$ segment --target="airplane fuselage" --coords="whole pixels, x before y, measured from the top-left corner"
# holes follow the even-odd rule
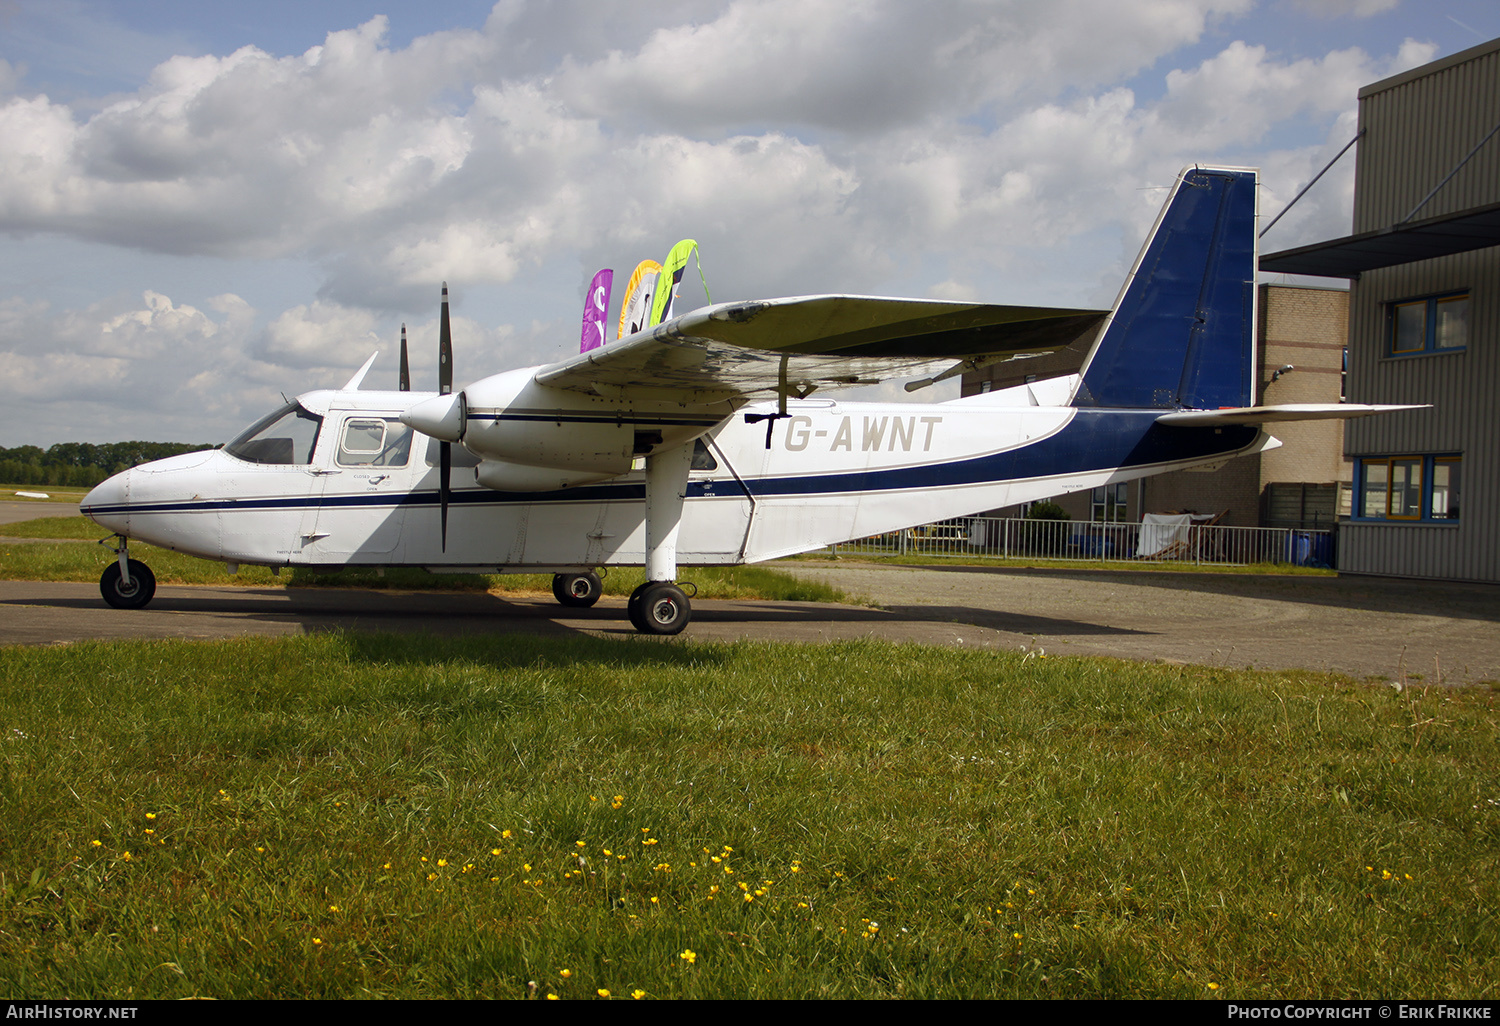
[[[225,563],[296,567],[409,566],[482,572],[558,571],[646,563],[645,476],[640,467],[595,480],[612,459],[630,467],[632,437],[642,428],[702,439],[687,485],[676,559],[685,565],[753,563],[939,520],[1257,452],[1268,439],[1254,427],[1190,428],[1158,425],[1159,410],[1095,410],[1061,406],[1014,406],[1015,395],[1004,393],[934,404],[793,400],[772,427],[745,421],[751,406],[706,431],[689,416],[648,409],[579,425],[585,414],[557,410],[526,421],[515,405],[468,410],[470,433],[489,432],[492,453],[497,431],[530,438],[512,448],[518,459],[550,437],[600,439],[578,458],[577,485],[531,490],[522,474],[504,490],[480,485],[460,454],[455,466],[446,547],[439,536],[436,443],[400,424],[399,415],[425,396],[418,392],[311,392],[299,402],[320,420],[300,464],[258,462],[222,449],[190,454],[128,470],[91,493],[84,512],[123,536]]]

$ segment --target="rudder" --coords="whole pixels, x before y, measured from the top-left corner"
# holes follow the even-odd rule
[[[1210,409],[1249,406],[1254,402],[1257,172],[1251,169],[1193,168],[1182,171],[1120,294],[1110,318],[1083,367],[1073,406],[1134,409]]]

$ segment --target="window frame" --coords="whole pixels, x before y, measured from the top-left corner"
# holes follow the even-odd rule
[[[1462,453],[1438,453],[1434,454],[1396,454],[1355,458],[1355,477],[1352,490],[1353,506],[1349,520],[1360,523],[1435,524],[1457,525],[1462,522]],[[1444,493],[1450,490],[1457,496],[1459,516],[1435,515],[1433,507],[1436,470],[1440,466],[1451,468],[1448,483],[1443,486]],[[1397,481],[1403,479],[1410,482],[1413,472],[1417,477],[1418,503],[1416,512],[1392,512],[1398,494]],[[1383,471],[1384,511],[1376,515],[1366,515],[1370,468],[1379,468]],[[1412,487],[1408,484],[1399,491],[1408,495]],[[1405,472],[1398,474],[1398,468]]]
[[[1447,292],[1398,300],[1386,304],[1386,356],[1393,358],[1401,358],[1463,352],[1467,350],[1470,333],[1467,326],[1472,309],[1472,290],[1466,288]],[[1438,316],[1442,304],[1462,300],[1467,304],[1464,319],[1465,328],[1461,345],[1439,345]],[[1420,346],[1399,348],[1398,330],[1401,310],[1415,307],[1422,305],[1422,337]]]

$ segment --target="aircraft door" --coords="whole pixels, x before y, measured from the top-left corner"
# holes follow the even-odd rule
[[[411,466],[412,430],[393,416],[362,413],[329,414],[336,430],[318,470],[324,477],[322,500],[318,505],[314,547],[316,555],[333,563],[386,562],[400,544],[406,512],[405,498],[411,493],[413,471]]]
[[[725,453],[712,438],[704,437],[695,441],[688,486],[688,500],[685,506],[682,532],[679,542],[679,560],[688,563],[736,563],[742,560],[751,525],[755,516],[755,500]]]

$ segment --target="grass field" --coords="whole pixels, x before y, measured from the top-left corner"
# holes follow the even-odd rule
[[[81,501],[90,489],[82,487],[42,485],[0,484],[0,500],[21,502],[60,503],[69,503],[76,504]],[[46,494],[48,499],[36,499],[29,496],[17,496],[16,491],[23,491]]]
[[[861,644],[806,646],[664,644],[635,640],[324,635],[277,641],[163,642],[0,650],[0,989],[9,997],[670,997],[1494,997],[1500,979],[1500,752],[1491,690],[1377,688],[1314,676]]]

